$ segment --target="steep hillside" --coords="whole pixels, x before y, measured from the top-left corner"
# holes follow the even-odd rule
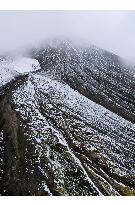
[[[45,45],[40,48],[33,49],[30,55],[38,60],[42,69],[63,80],[67,83],[74,89],[78,91],[85,96],[119,115],[132,122],[135,123],[135,76],[135,68],[131,68],[123,63],[124,60],[117,56],[113,54],[98,48],[94,46],[84,47],[77,46],[68,41],[56,41],[54,40]]]
[[[58,40],[57,44],[52,43],[44,46],[43,48],[34,49],[29,52],[29,56],[38,60],[40,64],[36,70],[19,75],[5,85],[1,87],[0,92],[0,195],[6,195],[90,195],[135,195],[135,130],[134,117],[135,113],[134,94],[134,73],[120,61],[120,58],[116,56],[93,46],[85,49],[80,47],[76,47],[67,42],[59,42]]]
[[[6,96],[1,102],[1,111],[2,115],[1,130],[1,139],[5,139],[0,143],[5,144],[3,166],[5,169],[1,177],[2,181],[1,184],[2,190],[5,190],[5,194],[31,195],[52,195],[98,195],[102,194],[109,195],[116,195],[129,193],[133,193],[135,172],[134,167],[134,144],[135,126],[131,123],[116,115],[108,110],[84,97],[76,91],[72,90],[69,86],[55,80],[50,77],[37,74],[30,74],[27,81],[22,81],[19,87]]]

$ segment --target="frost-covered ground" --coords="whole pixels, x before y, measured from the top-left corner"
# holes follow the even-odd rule
[[[35,59],[33,59],[25,57],[20,57],[16,59],[8,66],[11,66],[13,70],[15,70],[20,73],[27,73],[32,71],[36,71],[36,70],[40,69],[40,67],[39,62]]]
[[[46,45],[32,50],[30,56],[39,60],[42,70],[47,71],[53,75],[58,77],[68,84],[74,89],[81,93],[88,98],[97,103],[117,114],[130,121],[135,123],[135,94],[134,87],[135,89],[134,67],[124,62],[120,57],[106,51],[98,48],[94,46],[80,46],[80,47],[69,41],[59,41],[55,40]]]
[[[14,57],[16,58],[11,57],[1,58],[0,61],[0,86],[4,85],[14,79],[17,75],[21,74],[26,73],[40,69],[40,66],[37,60],[36,59],[26,58],[28,57],[23,57],[19,56],[21,57]]]
[[[80,180],[88,181],[87,182],[93,190],[92,194],[97,193],[102,195],[104,193],[103,188],[108,187],[107,190],[108,194],[113,195],[119,195],[119,186],[125,186],[123,177],[128,177],[132,182],[135,175],[134,163],[135,131],[135,125],[88,99],[76,91],[72,89],[67,85],[52,78],[53,77],[37,74],[30,74],[27,82],[16,90],[13,95],[13,99],[16,106],[16,111],[20,113],[23,120],[28,120],[28,133],[25,133],[27,138],[35,143],[35,153],[37,153],[38,159],[37,158],[39,170],[47,176],[46,168],[43,168],[42,162],[43,156],[47,159],[48,167],[51,168],[54,175],[54,182],[57,189],[63,189],[64,194],[77,194],[76,182],[73,186],[72,191],[69,192],[66,186],[68,179],[71,186],[71,178],[66,178],[65,171],[70,169],[70,165],[68,164],[66,159],[62,157],[65,151],[63,151],[63,154],[52,150],[51,143],[54,145],[58,143],[61,148],[61,145],[72,160],[72,162],[77,169],[81,170]],[[83,189],[82,194],[87,195],[88,193],[88,185],[85,191]],[[43,181],[44,187],[47,187],[46,181]],[[109,181],[109,177],[115,178]],[[99,181],[101,185],[97,185]],[[98,182],[94,182],[97,180],[98,178]]]
[[[135,153],[135,124],[133,124],[135,113],[134,101],[135,97],[134,92],[134,80],[133,73],[119,61],[119,57],[102,50],[95,47],[86,48],[78,48],[73,46],[68,42],[58,42],[55,44],[46,45],[45,48],[37,49],[29,55],[33,58],[19,57],[14,58],[8,57],[0,60],[0,86],[5,84],[18,76],[16,80],[11,83],[11,90],[8,86],[8,92],[4,89],[5,95],[2,96],[1,104],[2,106],[0,128],[1,126],[0,139],[3,140],[6,135],[9,148],[10,156],[7,156],[8,164],[12,165],[6,168],[7,180],[2,182],[8,195],[11,190],[12,193],[36,195],[135,195],[135,169],[134,165]],[[12,192],[13,187],[17,189]],[[3,142],[0,142],[4,148]],[[29,75],[22,75],[27,73]]]

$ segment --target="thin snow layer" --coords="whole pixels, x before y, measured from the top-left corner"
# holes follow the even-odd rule
[[[88,99],[76,91],[75,91],[65,84],[57,81],[48,76],[44,76],[36,74],[30,74],[29,77],[28,82],[20,87],[15,91],[13,95],[13,99],[16,105],[16,111],[19,111],[24,119],[29,119],[29,125],[32,132],[32,138],[37,141],[36,149],[40,156],[41,145],[42,140],[44,140],[46,130],[51,129],[53,134],[55,135],[57,139],[63,146],[67,147],[67,150],[74,160],[82,170],[86,178],[91,184],[98,192],[100,195],[100,191],[95,186],[85,171],[81,163],[72,152],[69,147],[68,142],[64,138],[62,132],[55,128],[55,126],[48,123],[47,119],[42,115],[40,111],[40,106],[49,98],[48,109],[51,109],[54,105],[58,106],[62,105],[61,109],[74,113],[76,117],[78,117],[87,124],[84,130],[90,133],[94,133],[93,138],[89,144],[86,143],[86,146],[89,150],[100,149],[101,154],[108,159],[108,166],[112,168],[112,172],[114,172],[121,176],[125,175],[134,176],[135,174],[135,170],[133,169],[134,159],[134,150],[135,140],[134,136],[135,132],[135,125]],[[57,158],[52,162],[51,158],[50,161],[54,165],[54,169],[59,170],[59,180],[63,178],[62,167],[58,162]],[[47,158],[49,159],[50,150],[47,147]],[[85,144],[85,137],[84,142]]]
[[[37,60],[35,59],[28,58],[24,57],[18,57],[16,58],[9,57],[1,59],[0,60],[0,86],[4,85],[14,79],[17,75],[21,74],[26,73],[40,69],[40,66]]]
[[[13,67],[13,70],[15,70],[20,73],[26,73],[40,69],[40,67],[39,62],[35,59],[33,59],[25,57],[21,57],[16,59],[12,62],[11,66]]]
[[[12,70],[10,70],[6,68],[0,67],[0,86],[2,86],[14,79],[14,78],[16,75],[16,73],[11,71]]]
[[[17,72],[13,70],[11,66],[10,67],[11,60],[7,59],[9,60],[5,59],[0,59],[0,86],[5,85],[5,84],[13,79],[14,79],[14,78],[17,74]]]

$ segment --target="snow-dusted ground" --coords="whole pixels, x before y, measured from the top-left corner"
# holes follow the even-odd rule
[[[40,69],[40,66],[37,60],[25,57],[18,57],[14,58],[10,57],[5,58],[7,59],[0,59],[0,86],[4,85],[13,79],[14,79],[14,77],[20,74],[26,73]]]
[[[13,97],[14,101],[16,105],[16,111],[19,111],[24,119],[30,119],[29,126],[31,130],[32,134],[31,138],[37,141],[36,152],[40,154],[42,151],[42,141],[44,141],[47,136],[46,131],[51,128],[54,137],[52,141],[57,139],[59,142],[67,148],[67,152],[72,156],[82,171],[85,177],[93,187],[95,186],[85,171],[85,170],[79,159],[77,159],[70,149],[69,146],[62,133],[50,124],[46,118],[40,113],[40,103],[47,103],[48,110],[53,108],[54,104],[57,107],[61,106],[62,110],[74,113],[76,117],[78,117],[87,124],[83,129],[88,131],[93,134],[93,138],[88,143],[85,139],[85,135],[83,133],[84,141],[87,150],[92,150],[99,149],[101,155],[107,159],[108,166],[113,170],[110,171],[114,172],[120,176],[128,175],[130,176],[134,176],[135,172],[133,168],[134,158],[134,150],[135,140],[134,136],[135,132],[135,125],[131,123],[101,106],[88,99],[79,93],[72,89],[67,85],[57,81],[48,76],[34,74],[30,74],[28,81],[25,85],[23,85],[14,92]],[[47,146],[45,151],[50,162],[54,168],[54,169],[59,170],[58,178],[54,179],[58,182],[64,180],[63,171],[65,168],[59,165],[57,157],[54,161],[51,160],[49,155],[51,151]],[[79,141],[76,140],[75,143],[79,145]],[[47,97],[50,100],[47,102]],[[101,192],[96,188],[99,193]],[[53,116],[55,118],[55,112]],[[60,112],[58,116],[61,116]],[[39,163],[40,165],[40,158]]]
[[[11,62],[12,62],[11,59],[0,59],[0,86],[4,85],[13,79],[14,79],[15,76],[18,75],[18,72],[12,69]]]
[[[36,71],[36,70],[40,69],[40,67],[39,62],[35,59],[33,59],[25,57],[20,57],[16,59],[11,63],[10,67],[11,65],[12,67],[12,69],[15,70],[20,73],[27,73],[32,71]]]

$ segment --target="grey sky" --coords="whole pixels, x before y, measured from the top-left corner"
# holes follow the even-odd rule
[[[77,39],[80,39],[91,42],[91,43],[106,49],[135,62],[135,28],[134,24],[135,20],[135,11],[0,11],[0,53],[10,50],[15,49],[28,44],[37,42],[39,40],[52,36],[60,36],[73,37]]]

